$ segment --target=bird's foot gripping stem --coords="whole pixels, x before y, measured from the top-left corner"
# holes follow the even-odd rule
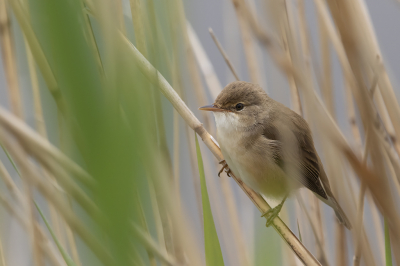
[[[231,177],[230,172],[231,174],[231,171],[228,165],[225,160],[222,160],[218,163],[222,165],[222,167],[218,173],[219,178],[221,176],[219,175],[223,172],[224,168],[226,172],[229,177]]]
[[[267,227],[268,227],[272,224],[274,219],[278,216],[287,197],[287,195],[282,201],[280,204],[273,208],[272,208],[266,212],[261,215],[261,217],[265,217],[267,219],[266,226]]]

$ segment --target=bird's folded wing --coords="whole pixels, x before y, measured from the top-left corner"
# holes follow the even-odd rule
[[[309,189],[323,198],[328,200],[328,197],[321,183],[320,176],[320,171],[317,154],[313,145],[312,139],[305,134],[296,134],[296,141],[298,145],[298,149],[293,148],[293,152],[290,147],[285,147],[278,138],[276,133],[270,128],[264,128],[263,136],[269,140],[269,147],[273,152],[273,156],[276,164],[280,166],[284,172],[288,173],[289,177],[294,179]]]

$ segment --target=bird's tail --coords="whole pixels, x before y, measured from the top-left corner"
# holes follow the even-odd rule
[[[340,223],[350,230],[352,227],[352,226],[348,218],[343,210],[337,202],[333,196],[328,196],[328,199],[325,199],[321,197],[319,197],[322,201],[331,207],[332,207]]]

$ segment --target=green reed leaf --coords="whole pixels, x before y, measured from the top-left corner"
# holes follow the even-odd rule
[[[39,213],[46,225],[49,231],[59,250],[64,260],[68,266],[77,266],[66,251],[64,249],[57,238],[50,225],[39,207],[35,201],[35,205]]]
[[[199,173],[200,177],[203,212],[204,230],[205,247],[206,261],[206,266],[215,266],[224,265],[224,263],[219,241],[214,222],[212,214],[207,190],[205,177],[203,163],[200,149],[197,137],[195,134],[197,156]]]

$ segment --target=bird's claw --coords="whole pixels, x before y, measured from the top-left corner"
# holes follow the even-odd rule
[[[222,167],[218,173],[219,178],[221,176],[219,175],[223,172],[224,168],[226,172],[229,177],[231,177],[230,172],[231,174],[231,171],[228,165],[225,160],[222,160],[218,163],[222,165]]]
[[[273,222],[276,217],[278,217],[279,214],[282,208],[282,205],[280,204],[275,207],[269,210],[263,214],[262,213],[261,217],[265,217],[267,219],[266,226],[267,227],[269,227]]]

